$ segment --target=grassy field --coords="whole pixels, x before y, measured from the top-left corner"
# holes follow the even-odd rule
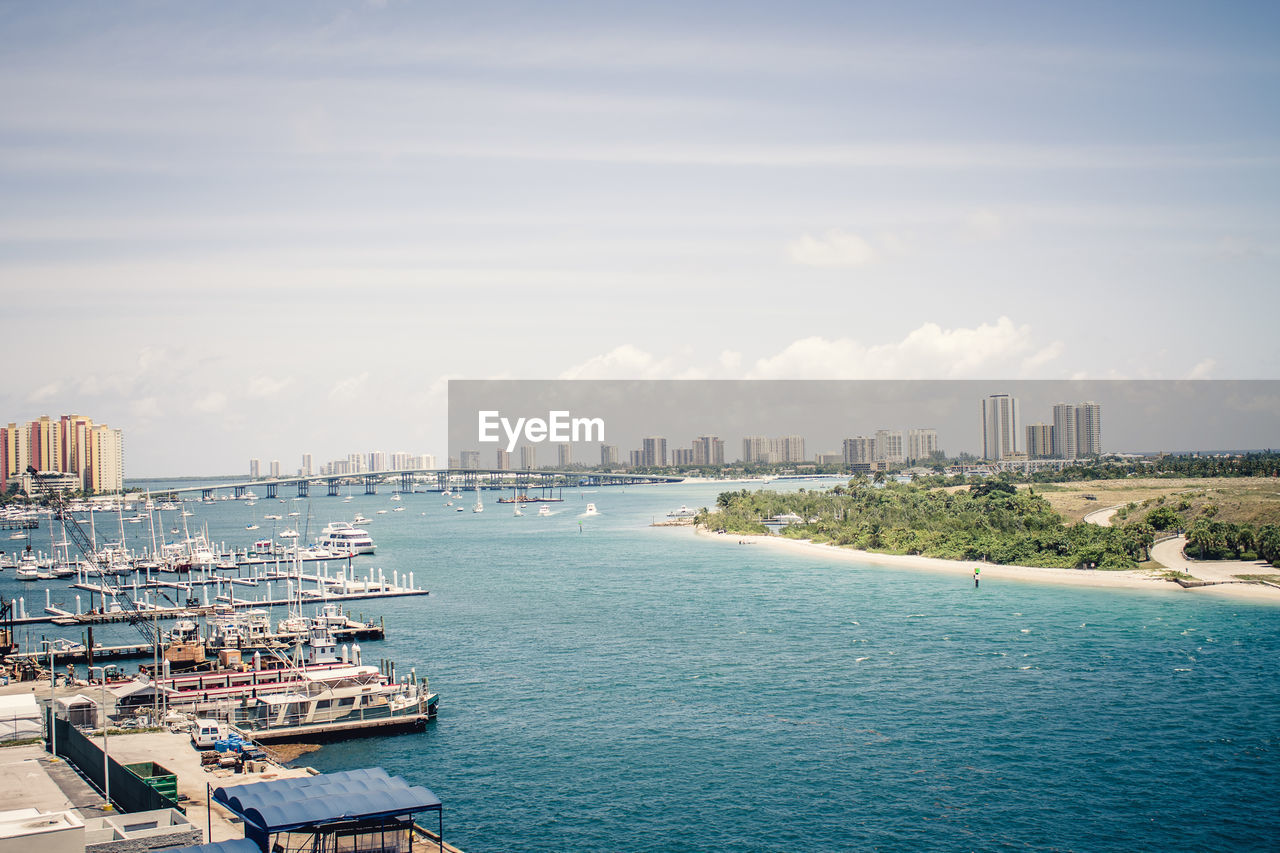
[[[1163,502],[1179,510],[1190,509],[1186,517],[1194,517],[1212,506],[1213,517],[1219,521],[1256,524],[1280,523],[1280,478],[1154,479],[1136,479],[1032,485],[1068,522],[1080,521],[1087,513],[1110,506],[1136,504],[1128,520],[1132,521]],[[1097,500],[1087,500],[1084,495],[1093,495]]]

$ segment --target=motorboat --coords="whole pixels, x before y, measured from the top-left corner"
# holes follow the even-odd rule
[[[591,516],[597,515],[599,514],[595,504],[593,503],[588,503],[585,510],[584,515]]]
[[[682,504],[679,508],[666,514],[668,518],[693,518],[698,514],[698,510],[692,509]]]
[[[338,553],[358,555],[375,553],[376,546],[368,532],[345,521],[333,521],[321,531],[319,543]]]
[[[547,516],[551,515],[550,507],[544,505],[539,507],[538,516]]]

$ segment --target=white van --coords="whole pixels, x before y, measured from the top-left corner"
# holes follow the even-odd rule
[[[191,737],[196,749],[212,749],[216,741],[227,737],[227,729],[224,724],[212,719],[196,719],[191,732]]]

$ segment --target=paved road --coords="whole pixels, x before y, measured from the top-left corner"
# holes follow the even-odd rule
[[[1236,575],[1272,573],[1276,571],[1263,561],[1197,561],[1187,558],[1184,552],[1187,540],[1184,535],[1155,544],[1151,549],[1151,558],[1168,568],[1184,572],[1198,579],[1220,581],[1237,580]]]
[[[1115,505],[1090,512],[1084,516],[1083,520],[1088,523],[1094,524],[1098,526],[1107,527],[1111,527],[1111,519],[1122,505]]]

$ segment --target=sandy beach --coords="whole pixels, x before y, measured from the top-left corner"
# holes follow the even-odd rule
[[[1186,588],[1146,571],[1096,571],[1004,565],[973,561],[958,561],[919,556],[883,554],[776,536],[727,534],[717,534],[697,527],[696,535],[739,547],[764,547],[780,552],[819,557],[833,561],[972,577],[975,566],[980,568],[983,582],[1015,581],[1097,588],[1120,588],[1174,594],[1221,597],[1280,605],[1280,588],[1251,583],[1223,583],[1210,586]]]

